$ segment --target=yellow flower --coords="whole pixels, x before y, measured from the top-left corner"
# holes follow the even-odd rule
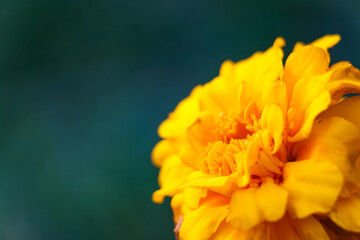
[[[174,213],[174,221],[178,223],[175,229],[183,240],[208,240],[256,239],[260,240],[354,239],[360,234],[360,95],[347,98],[343,96],[350,93],[360,93],[360,72],[348,62],[340,62],[329,67],[330,58],[328,48],[333,47],[341,38],[337,35],[328,35],[308,45],[297,43],[283,66],[283,48],[285,41],[279,37],[266,52],[258,52],[247,59],[236,63],[229,61],[223,63],[218,77],[203,86],[196,86],[188,97],[184,99],[160,126],[158,131],[163,140],[156,145],[152,153],[153,163],[161,168],[159,176],[160,189],[153,193],[153,202],[161,203],[166,195],[172,197],[171,205]]]

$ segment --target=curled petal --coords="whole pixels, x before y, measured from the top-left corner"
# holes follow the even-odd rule
[[[268,129],[271,136],[273,137],[274,141],[273,154],[277,152],[279,148],[283,141],[283,137],[282,136],[284,128],[284,121],[282,111],[277,105],[272,104],[266,106],[263,111],[261,119],[261,127],[264,129]]]
[[[325,73],[328,70],[329,62],[325,51],[319,47],[308,45],[309,46],[302,47],[296,51],[290,54],[286,61],[284,71],[284,80],[287,87],[288,93],[288,98],[291,99],[292,97],[292,92],[295,85],[300,79],[314,76]]]

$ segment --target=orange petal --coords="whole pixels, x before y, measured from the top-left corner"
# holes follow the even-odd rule
[[[234,184],[235,178],[231,176],[221,176],[219,177],[211,175],[205,174],[199,171],[200,174],[203,174],[203,176],[191,181],[188,180],[185,184],[180,187],[182,188],[195,187],[200,188],[204,188],[223,195],[227,196],[231,196],[232,193],[234,189]]]
[[[329,62],[325,51],[319,47],[308,45],[309,46],[302,47],[296,51],[290,54],[286,61],[284,71],[284,80],[287,87],[288,93],[288,98],[291,99],[292,97],[292,92],[295,85],[300,79],[309,77],[325,73],[328,69]]]
[[[330,70],[331,72],[331,76],[326,85],[327,88],[331,94],[334,101],[340,100],[345,94],[354,93],[360,93],[360,71],[354,67],[348,62],[340,62],[333,65]]]
[[[302,219],[294,219],[287,214],[281,219],[277,222],[269,223],[264,222],[254,227],[247,231],[240,231],[232,227],[231,225],[224,222],[220,225],[216,233],[212,236],[211,240],[279,240],[329,240],[328,236],[321,224],[313,217],[309,217]]]
[[[267,105],[264,109],[261,117],[260,122],[262,129],[268,129],[270,134],[274,141],[274,145],[272,153],[276,153],[279,149],[279,148],[283,141],[283,133],[284,127],[285,125],[282,111],[280,107],[276,105],[272,104],[271,105]]]
[[[331,163],[326,161],[320,161],[311,159],[293,162],[288,162],[285,166],[283,172],[283,187],[289,192],[288,209],[291,214],[298,218],[302,218],[315,213],[325,213],[329,212],[335,203],[341,189],[343,182],[343,178],[341,173],[337,167]]]
[[[331,106],[325,111],[318,116],[318,119],[323,119],[333,117],[340,117],[345,119],[351,122],[357,126],[359,129],[360,127],[360,96],[353,96],[355,97],[351,97],[347,98],[340,102]],[[360,85],[360,80],[359,83]]]
[[[180,238],[184,240],[208,240],[211,236],[217,229],[220,224],[224,219],[228,213],[228,208],[229,198],[216,194],[212,195],[214,196],[209,195],[200,205],[197,209],[192,211],[188,211],[184,216],[184,220],[180,230]]]
[[[352,104],[357,102],[356,99],[346,99],[341,105],[332,107],[319,116],[318,119],[314,125],[313,131],[308,139],[295,145],[293,152],[293,155],[297,157],[298,160],[305,159],[316,159],[330,162],[338,167],[344,177],[344,180],[360,186],[360,178],[355,169],[355,163],[360,151],[360,133],[358,128],[352,123],[340,117],[331,117],[335,115],[343,116],[355,122],[360,120],[356,119],[356,115],[360,116],[353,109],[347,107],[356,107]],[[337,112],[335,108],[339,108]],[[349,109],[349,113],[345,111]]]
[[[291,142],[297,142],[307,138],[311,131],[314,119],[323,111],[328,107],[331,101],[331,97],[325,86],[323,82],[329,77],[329,74],[318,77],[306,78],[301,79],[297,82],[294,88],[292,99],[289,105],[288,117],[289,125],[289,133]]]
[[[285,212],[287,199],[287,192],[281,187],[271,182],[267,182],[259,188],[250,188],[243,190],[238,190],[234,192],[231,199],[229,215],[228,214],[227,220],[232,226],[241,231],[246,231],[255,226],[261,222],[266,221],[270,222],[279,220]]]
[[[330,61],[330,56],[327,50],[330,48],[331,48],[337,44],[341,39],[340,35],[336,34],[332,35],[327,35],[318,39],[311,43],[311,45],[319,47],[325,50],[327,55],[328,60]]]
[[[276,89],[282,84],[275,83],[280,80],[283,74],[283,65],[282,61],[283,55],[283,51],[281,48],[286,44],[283,38],[277,38],[274,43],[273,47],[264,52],[257,52],[247,59],[236,63],[235,68],[235,81],[237,82],[239,99],[240,111],[244,111],[247,106],[256,100],[257,106],[262,110],[269,101],[275,101],[271,103],[278,103],[284,104],[281,98],[284,94],[276,95],[272,95],[271,99],[268,98],[269,92],[276,93],[274,92],[282,93],[281,89]]]
[[[327,234],[322,226],[315,218],[311,216],[306,218],[300,219],[295,219],[288,215],[284,215],[286,216],[279,221],[274,223],[270,223],[268,232],[270,233],[269,240],[316,240],[330,240]]]
[[[333,222],[334,222],[342,228],[348,230],[346,231],[360,232],[360,198],[359,193],[358,193],[348,198],[339,198],[335,205],[333,209],[330,213],[329,216]]]

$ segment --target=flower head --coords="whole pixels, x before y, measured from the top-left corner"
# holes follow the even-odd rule
[[[159,127],[159,135],[164,139],[155,146],[152,155],[153,163],[161,168],[159,176],[160,189],[153,193],[153,201],[161,203],[166,195],[172,197],[171,205],[173,209],[176,228],[182,240],[233,239],[334,239],[338,238],[357,237],[360,229],[360,96],[343,98],[348,93],[360,93],[360,72],[348,62],[339,62],[329,67],[330,57],[328,50],[340,40],[339,35],[328,35],[308,45],[297,43],[283,66],[283,48],[285,41],[279,37],[266,52],[258,52],[247,59],[236,63],[229,61],[223,63],[218,77],[203,86],[195,87],[189,97],[185,98]]]

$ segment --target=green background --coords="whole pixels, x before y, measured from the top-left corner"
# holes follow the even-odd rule
[[[256,51],[268,48],[277,36],[283,36],[288,42],[284,52],[288,55],[296,41],[310,42],[326,34],[337,33],[342,34],[342,42],[331,51],[333,61],[348,60],[360,68],[360,1],[188,1],[165,0],[161,1],[125,1],[107,0],[99,1],[51,0],[0,0],[0,7],[0,196],[0,239],[12,240],[148,239],[173,239],[171,211],[168,198],[163,206],[151,203],[151,194],[157,187],[158,169],[151,165],[150,154],[152,148],[159,139],[156,132],[158,125],[176,105],[197,84],[207,82],[217,75],[221,63],[228,58],[235,61],[246,58]]]

